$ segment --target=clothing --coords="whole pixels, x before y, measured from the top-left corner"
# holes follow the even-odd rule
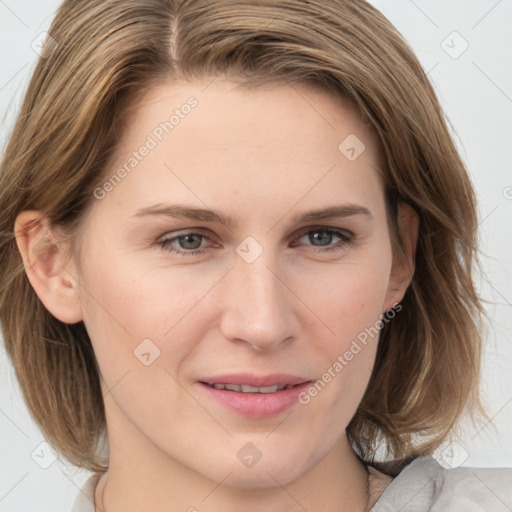
[[[391,482],[369,512],[512,512],[512,468],[475,468],[463,467],[452,469],[446,469],[430,456],[416,459],[402,470],[400,474]]]
[[[371,512],[512,512],[512,468],[467,468],[445,469],[433,457],[425,456],[416,459],[404,468],[388,485],[370,510]],[[102,474],[94,473],[85,483],[75,502],[71,512],[94,512],[94,495],[97,484]],[[373,468],[369,468],[370,476],[379,474]]]

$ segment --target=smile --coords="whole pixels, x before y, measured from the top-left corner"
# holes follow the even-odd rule
[[[313,381],[295,376],[283,374],[277,374],[260,377],[248,374],[227,375],[201,379],[195,383],[209,400],[236,414],[252,418],[264,418],[279,415],[297,403],[300,393],[310,386]]]
[[[272,393],[286,389],[290,389],[294,385],[277,385],[260,387],[243,384],[242,385],[236,384],[226,384],[216,383],[214,384],[207,384],[212,387],[219,390],[224,390],[240,392],[245,393]]]

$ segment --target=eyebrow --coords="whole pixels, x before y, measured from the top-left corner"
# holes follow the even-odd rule
[[[232,217],[210,209],[197,208],[179,204],[164,204],[161,203],[139,209],[133,216],[137,218],[149,216],[165,216],[182,219],[187,219],[205,222],[219,223],[230,228],[235,228],[238,224]],[[365,217],[369,220],[373,220],[373,216],[369,209],[363,206],[354,204],[344,204],[342,205],[335,205],[295,215],[292,219],[292,223],[302,223],[319,220],[350,217],[357,215],[361,215]]]

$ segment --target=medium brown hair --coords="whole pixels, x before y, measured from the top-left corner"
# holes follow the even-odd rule
[[[56,42],[37,63],[2,161],[0,179],[0,259],[3,263],[0,279],[0,317],[6,349],[11,358],[29,410],[51,444],[73,464],[95,471],[105,471],[109,462],[100,456],[99,443],[105,436],[105,415],[96,360],[84,323],[64,324],[51,315],[38,299],[25,274],[13,231],[16,217],[22,210],[39,210],[69,235],[76,249],[82,219],[95,200],[93,191],[108,175],[108,163],[124,130],[122,115],[136,96],[163,80],[200,78],[219,75],[239,77],[248,88],[268,83],[311,83],[351,103],[378,138],[387,203],[395,233],[397,201],[407,202],[419,213],[420,223],[414,275],[396,318],[382,326],[374,370],[363,398],[346,431],[361,459],[393,475],[414,458],[434,451],[452,433],[465,409],[483,413],[479,389],[483,308],[476,293],[472,273],[477,259],[475,197],[471,182],[447,128],[445,117],[425,72],[406,41],[380,12],[363,0],[65,0],[48,31]],[[381,461],[376,460],[376,448],[384,440],[387,452]],[[393,244],[395,256],[404,247]]]

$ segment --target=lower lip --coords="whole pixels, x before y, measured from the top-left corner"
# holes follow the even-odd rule
[[[225,390],[220,390],[198,381],[198,385],[212,398],[221,404],[241,415],[254,418],[262,418],[274,416],[286,410],[295,404],[298,400],[299,394],[310,386],[312,382],[306,382],[291,388],[271,393],[247,393]]]

